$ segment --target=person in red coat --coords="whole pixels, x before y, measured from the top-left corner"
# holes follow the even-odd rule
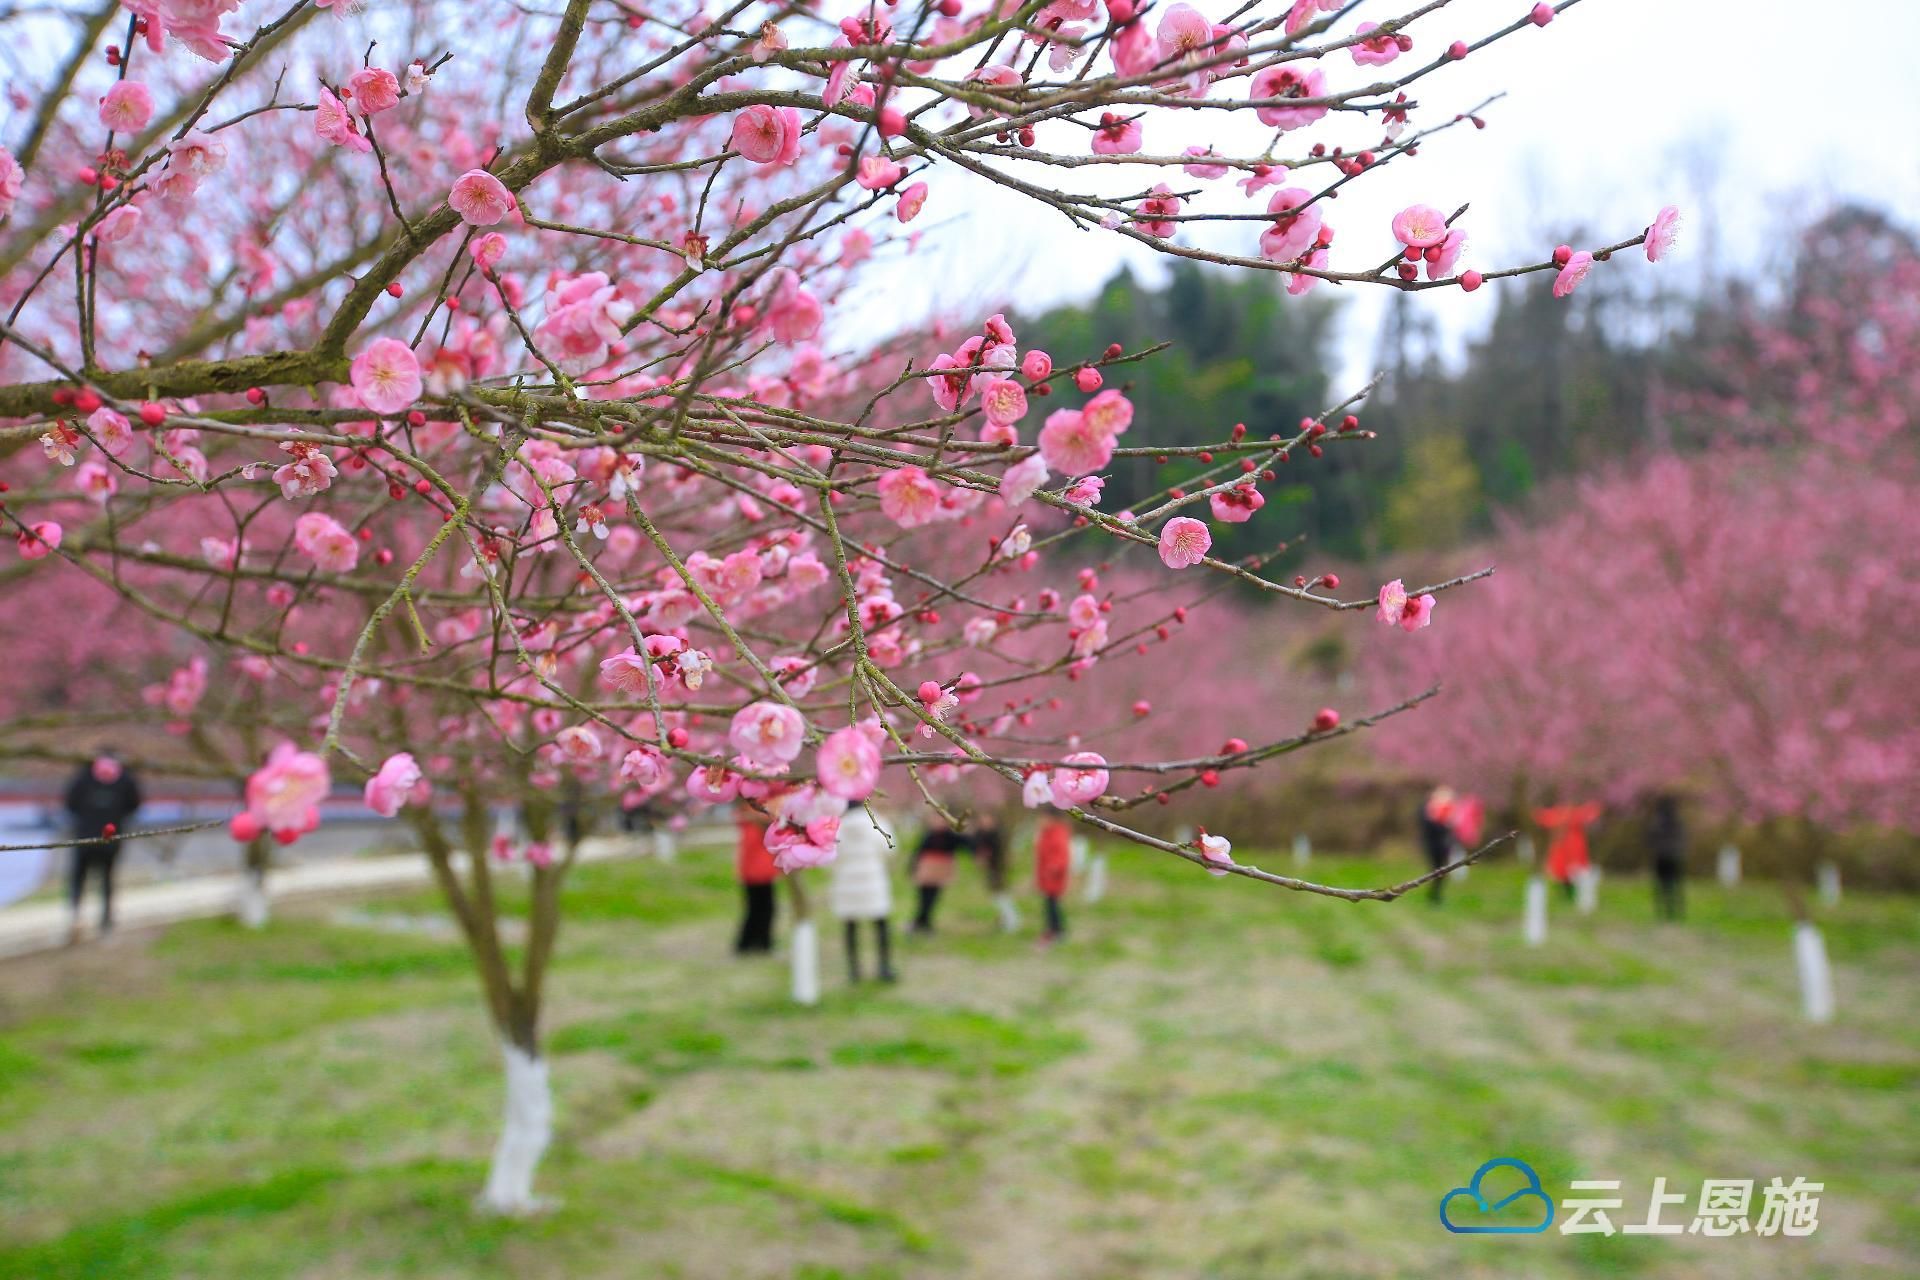
[[[775,884],[779,872],[765,842],[766,825],[743,815],[737,822],[738,838],[736,868],[744,896],[744,913],[735,948],[737,954],[769,953],[772,949],[776,907]]]
[[[1584,804],[1555,806],[1534,811],[1534,820],[1552,835],[1547,854],[1546,871],[1551,878],[1563,884],[1571,895],[1576,878],[1591,866],[1585,829],[1600,816],[1601,806],[1590,801]]]
[[[1042,940],[1050,944],[1064,935],[1065,929],[1061,900],[1067,892],[1071,866],[1071,827],[1065,819],[1054,817],[1041,822],[1036,844],[1036,885],[1044,900],[1046,927]]]

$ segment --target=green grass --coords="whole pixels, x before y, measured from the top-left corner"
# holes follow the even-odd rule
[[[1919,910],[1911,899],[1853,897],[1824,917],[1842,1015],[1829,1029],[1799,1022],[1788,929],[1778,891],[1693,886],[1685,927],[1656,924],[1644,882],[1608,881],[1598,916],[1578,918],[1556,897],[1548,946],[1520,944],[1518,871],[1483,867],[1449,888],[1446,903],[1348,904],[1214,878],[1146,852],[1114,851],[1111,896],[1096,908],[1070,901],[1071,939],[1049,953],[997,934],[981,887],[964,873],[935,940],[902,940],[899,986],[845,986],[833,931],[824,939],[828,994],[814,1011],[787,1002],[782,964],[728,955],[735,897],[724,855],[589,866],[575,878],[547,1007],[558,1129],[539,1182],[557,1207],[526,1223],[480,1219],[472,1211],[499,1115],[499,1069],[463,949],[436,933],[366,927],[364,915],[437,915],[433,895],[408,891],[341,907],[300,907],[257,935],[217,921],[0,967],[0,1277],[543,1277],[1018,1278],[1623,1277],[1890,1277],[1920,1274]],[[1828,1184],[1814,1238],[1452,1237],[1436,1223],[1439,1197],[1497,1154],[1528,1159],[1558,1200],[1572,1178],[1620,1178],[1627,1222],[1642,1216],[1654,1176],[1691,1193],[1705,1177],[1808,1176]],[[1410,863],[1318,858],[1312,872],[1349,886],[1404,879]]]

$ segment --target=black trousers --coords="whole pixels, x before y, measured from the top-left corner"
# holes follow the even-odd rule
[[[773,932],[776,914],[775,884],[744,884],[744,913],[735,949],[738,954],[762,953],[771,952],[773,945]]]
[[[1064,918],[1060,897],[1053,895],[1044,895],[1044,909],[1046,925],[1046,934],[1050,936],[1060,936],[1065,934]]]
[[[1657,914],[1662,918],[1677,921],[1683,918],[1683,875],[1680,868],[1656,865],[1654,881]]]
[[[98,877],[101,896],[101,924],[103,929],[111,927],[113,883],[120,846],[118,841],[92,843],[76,846],[73,850],[70,866],[68,899],[71,907],[77,915],[88,877]]]
[[[879,963],[878,975],[882,981],[892,982],[896,977],[891,962],[890,921],[884,918],[873,920]],[[843,923],[844,937],[850,980],[856,983],[862,980],[858,937],[860,921],[848,920]]]
[[[919,885],[918,890],[918,905],[916,914],[912,924],[912,930],[917,933],[931,932],[933,928],[933,918],[943,885]]]
[[[1449,864],[1451,848],[1435,849],[1429,845],[1427,852],[1431,870],[1437,871]],[[1439,876],[1430,882],[1430,902],[1437,905],[1442,901],[1446,876]]]

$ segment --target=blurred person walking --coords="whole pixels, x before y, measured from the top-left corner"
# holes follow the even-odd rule
[[[996,814],[988,812],[981,814],[972,836],[973,852],[984,873],[989,891],[998,914],[1002,931],[1011,933],[1019,928],[1020,917],[1007,886],[1007,857],[1005,839]]]
[[[1455,836],[1452,824],[1454,819],[1455,792],[1447,785],[1437,785],[1421,805],[1417,815],[1421,841],[1431,870],[1437,872],[1454,861]],[[1437,876],[1430,884],[1429,903],[1437,907],[1442,901],[1446,876]]]
[[[738,839],[736,861],[737,876],[743,890],[743,916],[735,947],[737,955],[763,954],[772,952],[776,909],[775,883],[779,872],[765,843],[766,825],[743,813],[737,820]]]
[[[1648,833],[1654,883],[1656,912],[1662,919],[1678,921],[1683,917],[1683,886],[1685,867],[1685,831],[1677,797],[1670,793],[1661,793],[1654,798]]]
[[[1552,836],[1546,859],[1546,870],[1549,877],[1562,884],[1569,899],[1574,896],[1576,881],[1591,868],[1586,829],[1601,815],[1600,804],[1589,802],[1584,804],[1551,806],[1534,812],[1534,820]]]
[[[1072,860],[1072,832],[1069,823],[1063,818],[1051,817],[1042,821],[1036,839],[1036,886],[1043,898],[1045,929],[1041,940],[1043,945],[1052,945],[1064,936],[1066,930],[1061,902],[1068,890]]]
[[[836,856],[830,867],[829,906],[842,925],[850,982],[857,984],[863,979],[858,944],[861,923],[872,922],[878,958],[878,979],[884,983],[898,980],[892,965],[890,924],[892,897],[888,865],[893,851],[889,834],[862,805],[851,805],[840,822]]]
[[[910,860],[909,870],[917,891],[918,908],[910,930],[915,934],[931,934],[934,929],[933,919],[941,892],[952,881],[957,853],[969,844],[944,818],[936,814],[922,835]]]
[[[69,877],[69,945],[79,942],[81,934],[80,908],[87,878],[98,877],[101,897],[100,933],[105,937],[113,928],[112,897],[121,837],[127,824],[141,806],[142,797],[135,775],[112,752],[104,752],[76,772],[65,793],[64,806],[72,820],[72,837],[81,842],[73,849]]]

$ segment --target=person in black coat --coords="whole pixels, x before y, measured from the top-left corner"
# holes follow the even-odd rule
[[[1665,919],[1679,921],[1683,914],[1683,886],[1685,867],[1685,833],[1677,797],[1663,792],[1654,799],[1648,832],[1653,871],[1657,914]]]
[[[942,890],[952,880],[956,855],[970,847],[971,842],[936,814],[930,821],[909,861],[908,869],[917,891],[917,911],[911,926],[911,933],[924,935],[934,932],[934,916]]]
[[[1440,785],[1423,801],[1418,812],[1418,822],[1422,844],[1431,869],[1437,871],[1453,862],[1455,837],[1451,824],[1453,814],[1454,794],[1450,788]],[[1430,882],[1430,904],[1440,905],[1447,876],[1439,876]]]
[[[81,842],[74,848],[69,875],[70,942],[77,942],[80,932],[79,911],[87,878],[98,876],[101,894],[101,931],[104,935],[112,929],[112,893],[121,835],[143,801],[135,775],[110,753],[104,753],[76,773],[65,792],[64,806],[72,820],[72,838]]]

